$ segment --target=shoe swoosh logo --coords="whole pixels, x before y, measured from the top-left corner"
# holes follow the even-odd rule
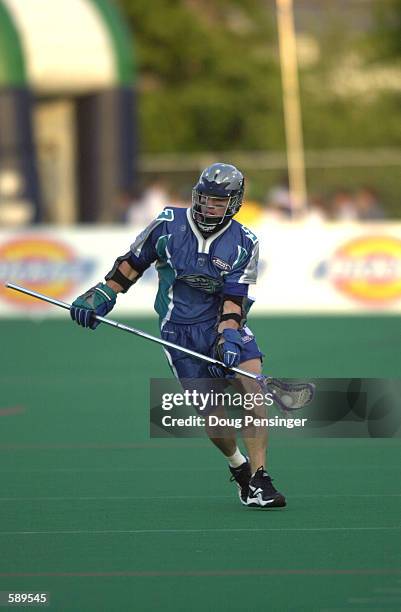
[[[251,498],[257,498],[261,506],[267,505],[272,503],[276,500],[274,499],[267,500],[263,499],[263,490],[260,488],[256,488],[251,486],[249,487],[251,495],[248,496]]]
[[[248,504],[250,500],[256,499],[259,505],[259,506],[263,507],[273,503],[275,501],[274,499],[268,500],[263,500],[263,498],[261,494],[260,493],[255,496],[253,495],[249,495],[247,501]]]
[[[255,497],[259,494],[264,492],[263,491],[261,488],[256,488],[251,486],[249,487],[252,492],[252,496],[256,496]]]
[[[274,499],[268,500],[263,500],[262,496],[260,494],[257,496],[262,505],[265,505],[270,504],[274,502]]]

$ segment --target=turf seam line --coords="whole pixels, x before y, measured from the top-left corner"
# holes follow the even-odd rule
[[[236,576],[279,575],[303,575],[307,576],[358,575],[364,576],[375,575],[397,575],[401,574],[401,569],[341,569],[302,569],[256,568],[254,569],[204,570],[134,570],[108,571],[56,572],[14,572],[0,573],[0,578],[21,577],[126,577],[132,576],[139,577],[172,577],[176,576],[191,577]]]
[[[254,533],[263,532],[299,532],[322,531],[388,531],[401,530],[401,526],[377,527],[370,527],[322,527],[300,528],[237,528],[175,529],[152,529],[130,530],[53,530],[23,531],[1,531],[0,536],[19,535],[55,535],[59,534],[72,535],[97,535],[142,534],[168,534],[209,533],[246,532]]]
[[[233,495],[160,495],[158,496],[71,496],[67,497],[63,496],[25,497],[0,497],[0,501],[6,502],[19,501],[105,501],[109,500],[114,501],[127,501],[131,500],[144,501],[154,499],[169,499],[167,500],[182,499],[231,499]],[[291,494],[291,499],[316,498],[343,498],[344,494],[317,494]],[[392,498],[400,498],[401,494],[386,494],[378,493],[376,494],[347,494],[347,498],[376,498],[380,495],[380,499],[387,497]]]
[[[89,473],[94,472],[98,473],[105,472],[145,472],[144,468],[119,467],[117,468],[92,468],[70,467],[68,468],[30,468],[24,469],[4,468],[0,468],[0,473],[40,473],[87,472]],[[198,472],[222,472],[222,467],[209,468],[197,467],[183,467],[171,466],[169,467],[150,467],[146,468],[146,472],[170,472],[173,470],[177,472],[192,472],[195,470]],[[325,471],[329,470],[340,471],[344,469],[340,466],[320,465],[318,466],[297,466],[281,465],[282,469],[286,471],[291,471],[296,470],[303,471],[320,469]],[[377,464],[373,465],[362,464],[360,465],[347,466],[347,470],[354,469],[354,470],[363,469],[373,470],[378,468]],[[395,470],[399,471],[399,465],[392,466],[386,465],[386,470]]]

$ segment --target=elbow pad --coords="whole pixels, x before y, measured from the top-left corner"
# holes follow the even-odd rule
[[[112,280],[117,283],[122,287],[122,293],[126,293],[131,286],[142,276],[142,273],[136,270],[132,265],[131,252],[129,252],[117,258],[114,264],[112,269],[105,275],[105,280]],[[119,269],[119,267],[124,260],[129,264],[131,268],[138,272],[139,276],[134,280],[132,281],[125,276]]]

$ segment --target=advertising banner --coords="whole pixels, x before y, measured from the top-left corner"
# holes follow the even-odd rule
[[[388,223],[372,224],[323,224],[315,225],[264,223],[255,228],[260,241],[260,255],[258,284],[250,287],[250,295],[256,299],[252,312],[256,314],[279,313],[369,313],[376,312],[401,313],[401,224]],[[108,227],[63,229],[48,227],[15,231],[0,231],[0,316],[65,316],[63,310],[5,288],[6,281],[17,284],[68,302],[104,278],[118,256],[127,252],[134,239],[143,227],[112,228]],[[113,314],[136,315],[152,314],[157,285],[157,274],[153,265],[127,294],[120,296]]]

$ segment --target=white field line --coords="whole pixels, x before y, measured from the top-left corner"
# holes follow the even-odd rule
[[[33,535],[118,535],[136,534],[138,535],[145,534],[173,534],[212,533],[216,534],[223,533],[238,533],[289,532],[323,532],[354,531],[396,531],[401,530],[401,525],[389,527],[335,527],[293,528],[226,528],[184,529],[149,529],[127,530],[48,530],[26,531],[0,531],[0,536]]]
[[[5,502],[20,501],[24,502],[41,501],[126,501],[132,500],[141,501],[151,500],[198,499],[228,499],[234,497],[231,495],[159,495],[157,496],[49,496],[27,497],[0,497],[0,502]],[[343,498],[345,494],[318,494],[298,494],[291,495],[291,499],[314,498]],[[377,496],[391,498],[400,498],[401,494],[346,494],[346,498],[379,498]]]
[[[0,473],[18,473],[22,474],[29,473],[38,473],[89,472],[182,472],[220,472],[225,468],[182,467],[170,466],[172,467],[144,467],[90,468],[75,467],[59,468],[22,468],[18,469],[12,468],[0,468]],[[282,466],[282,470],[290,471],[294,470],[296,471],[321,470],[326,471],[331,470],[335,471],[342,470],[343,466],[327,466],[320,464],[311,466]],[[347,470],[371,470],[378,469],[378,465],[372,465],[363,464],[359,465],[353,465],[347,466]],[[395,470],[400,471],[399,465],[386,465],[385,470]]]

